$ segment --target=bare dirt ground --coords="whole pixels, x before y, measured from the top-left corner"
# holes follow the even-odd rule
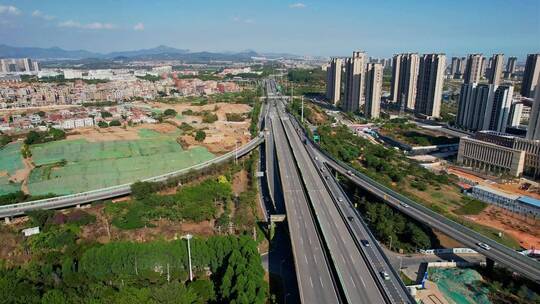
[[[520,180],[515,183],[509,183],[505,184],[497,183],[493,181],[489,181],[482,177],[459,169],[455,167],[448,167],[447,169],[449,173],[475,182],[481,185],[487,186],[512,194],[523,195],[530,196],[537,199],[540,199],[540,193],[533,191],[527,191],[519,188],[524,182],[524,180]]]
[[[204,145],[211,153],[220,154],[234,150],[236,145],[240,146],[246,143],[250,140],[250,135],[249,130],[250,120],[248,119],[242,122],[230,122],[226,120],[226,113],[236,113],[241,114],[251,112],[251,106],[244,104],[218,103],[199,106],[193,106],[187,103],[183,104],[166,104],[154,102],[150,106],[163,110],[170,108],[175,109],[180,115],[183,111],[190,110],[197,112],[208,111],[217,115],[218,121],[211,123],[202,123],[202,116],[190,115],[184,115],[180,118],[170,119],[179,126],[184,122],[197,129],[203,129],[207,135],[203,142],[198,142],[190,135],[186,135],[182,136],[182,141],[185,149],[191,146]]]
[[[241,170],[241,171],[237,173],[233,176],[232,187],[233,192],[237,195],[247,190],[248,184],[248,172],[245,170]]]
[[[20,170],[17,170],[13,175],[10,180],[11,180],[17,183],[22,181],[21,189],[25,194],[29,194],[28,185],[28,180],[30,176],[31,171],[35,168],[35,166],[31,160],[32,159],[28,159],[24,158],[23,159],[24,168]]]
[[[83,128],[72,131],[67,135],[67,139],[84,139],[90,142],[112,141],[123,140],[135,140],[140,138],[138,133],[140,129],[150,129],[162,133],[166,133],[178,130],[175,126],[165,123],[159,124],[142,124],[124,129],[121,127],[97,128]]]
[[[510,235],[518,241],[522,247],[529,249],[533,247],[536,248],[540,248],[540,221],[536,221],[519,216],[501,208],[494,206],[489,206],[478,215],[466,217],[480,224],[496,228],[506,234]]]
[[[14,222],[10,225],[0,225],[0,260],[4,260],[11,264],[21,264],[26,262],[30,260],[31,256],[27,254],[21,244],[24,242],[24,236],[19,232],[24,226],[24,222],[27,220],[19,220]]]
[[[102,204],[97,206],[93,206],[85,210],[87,212],[96,216],[96,222],[92,224],[82,227],[81,232],[81,238],[90,241],[96,241],[100,243],[107,243],[111,241],[117,241],[121,240],[125,241],[146,242],[160,239],[167,240],[179,239],[184,234],[189,233],[201,236],[210,236],[214,234],[214,221],[204,221],[199,223],[183,222],[175,222],[163,219],[151,222],[156,227],[147,227],[130,230],[125,230],[119,229],[110,224],[110,219],[105,215]]]

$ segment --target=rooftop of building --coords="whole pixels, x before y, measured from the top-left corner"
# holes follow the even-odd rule
[[[530,197],[526,196],[522,196],[518,198],[518,202],[519,201],[528,205],[535,206],[533,207],[540,208],[540,200]]]

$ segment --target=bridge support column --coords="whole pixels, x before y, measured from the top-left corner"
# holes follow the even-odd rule
[[[494,262],[495,264],[494,260],[491,259],[486,257],[486,269],[488,272],[492,272],[494,268]]]
[[[81,204],[77,204],[76,207],[77,208],[81,208]]]
[[[11,222],[11,218],[9,217],[5,217],[4,219],[6,224],[10,224]]]

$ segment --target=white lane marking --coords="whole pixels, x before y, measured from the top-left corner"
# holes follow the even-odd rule
[[[316,255],[313,255],[315,263],[316,264],[317,264],[317,260]]]
[[[306,263],[307,265],[308,263],[307,257],[305,254],[304,256]]]
[[[352,278],[351,276],[351,281],[354,287],[357,288],[355,283],[353,279]]]
[[[312,289],[314,287],[311,276],[310,277],[310,282]]]
[[[364,280],[363,281],[362,277],[360,277],[361,282],[364,287],[365,289],[366,287]]]
[[[321,277],[319,277],[320,282],[322,287],[324,287],[324,285]]]

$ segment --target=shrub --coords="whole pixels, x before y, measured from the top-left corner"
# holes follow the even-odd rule
[[[195,140],[200,142],[204,141],[205,137],[206,139],[206,134],[203,130],[199,130],[196,132],[195,139]]]
[[[103,121],[99,121],[97,125],[99,125],[97,126],[101,128],[105,128],[109,127],[109,124],[107,122]]]
[[[173,109],[166,109],[163,114],[166,116],[170,116],[172,117],[177,115],[177,112]]]
[[[212,123],[218,120],[218,116],[216,114],[207,112],[207,113],[204,114],[202,120],[203,123]]]
[[[118,120],[112,120],[109,124],[109,126],[120,126],[122,125],[120,121]]]

